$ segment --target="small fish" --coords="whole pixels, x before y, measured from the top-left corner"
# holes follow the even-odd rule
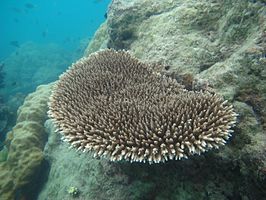
[[[11,83],[11,86],[16,86],[17,84],[17,82],[15,81]]]
[[[20,21],[16,18],[14,18],[14,22],[17,23]]]
[[[16,7],[15,7],[10,8],[15,12],[17,13],[21,13],[22,11],[22,10]]]
[[[101,0],[94,0],[93,3],[101,3],[103,1]]]
[[[48,34],[49,33],[48,28],[44,28],[46,29],[42,31],[42,37],[45,38]],[[48,26],[47,24],[46,27]]]
[[[27,4],[24,4],[26,8],[31,9],[35,8],[36,6],[34,4],[30,3],[25,3]]]
[[[10,43],[9,44],[13,46],[18,48],[19,46],[20,48],[19,42],[17,41],[10,41]]]
[[[107,18],[107,12],[105,12],[104,17],[106,20]]]
[[[45,31],[42,32],[42,36],[44,39],[47,35],[47,32]]]
[[[3,70],[3,69],[5,65],[3,62],[1,63],[0,64],[0,71]]]
[[[84,51],[83,50],[82,48],[78,48],[77,50],[76,48],[76,53],[80,53]]]
[[[71,38],[69,37],[68,37],[64,39],[64,43],[68,43],[71,42]]]

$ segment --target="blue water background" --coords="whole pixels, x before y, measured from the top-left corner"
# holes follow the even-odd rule
[[[8,56],[12,51],[17,50],[15,46],[10,45],[10,41],[16,41],[20,44],[30,41],[38,43],[56,43],[67,49],[73,49],[78,43],[79,39],[92,37],[95,31],[101,23],[106,19],[103,18],[110,0],[30,0],[0,0],[0,30],[1,34],[0,41],[0,60],[1,60]],[[29,4],[34,6],[29,9]]]
[[[24,100],[27,95],[35,90],[38,85],[50,83],[58,79],[58,76],[64,72],[70,65],[84,55],[84,51],[100,24],[104,22],[106,13],[110,0],[0,0],[0,64],[4,68],[0,67],[0,78],[4,81],[4,87],[0,87],[0,150],[7,132],[16,124],[16,116],[17,110]]]

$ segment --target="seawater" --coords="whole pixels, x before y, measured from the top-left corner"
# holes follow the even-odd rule
[[[0,3],[0,28],[1,32],[0,41],[0,144],[4,141],[6,133],[9,131],[16,121],[16,113],[18,108],[23,102],[28,93],[33,92],[38,85],[45,84],[55,81],[62,72],[66,70],[71,63],[83,56],[84,51],[97,29],[105,20],[105,15],[110,0],[18,0],[2,0]]]

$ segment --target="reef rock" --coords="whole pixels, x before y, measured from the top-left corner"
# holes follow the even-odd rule
[[[85,50],[84,55],[87,56],[92,53],[96,51],[101,49],[105,49],[107,47],[108,37],[107,30],[107,26],[106,22],[99,27],[95,34],[93,38],[86,49]]]
[[[236,111],[239,115],[235,132],[227,145],[215,152],[211,152],[185,160],[168,162],[154,165],[135,163],[112,162],[102,159],[93,158],[89,155],[69,149],[67,145],[61,141],[51,128],[49,139],[45,149],[45,156],[51,167],[47,181],[38,199],[68,199],[73,197],[69,188],[77,188],[78,194],[77,199],[126,199],[130,200],[137,199],[248,199],[264,199],[266,189],[266,136],[265,132],[266,102],[265,70],[266,60],[266,9],[264,1],[232,0],[217,1],[213,0],[168,0],[162,1],[136,0],[132,1],[124,0],[113,0],[109,8],[107,22],[99,29],[86,52],[90,53],[106,46],[117,49],[126,49],[142,60],[160,63],[165,65],[164,73],[177,79],[184,77],[190,79],[196,79],[210,85],[217,92],[233,103]],[[46,127],[51,127],[48,122]]]

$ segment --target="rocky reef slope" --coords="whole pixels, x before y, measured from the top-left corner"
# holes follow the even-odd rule
[[[181,78],[188,82],[192,79],[207,80],[209,84],[217,92],[233,103],[236,111],[239,115],[238,122],[233,137],[227,145],[218,151],[209,153],[179,162],[171,162],[156,165],[121,163],[112,163],[105,160],[94,159],[87,155],[67,149],[67,145],[59,142],[58,136],[51,137],[46,148],[46,155],[51,165],[48,181],[38,199],[45,199],[45,197],[70,198],[69,187],[75,187],[79,192],[77,199],[165,199],[262,199],[266,192],[265,184],[266,178],[266,135],[265,131],[266,103],[266,89],[265,85],[266,73],[266,31],[265,2],[239,1],[224,0],[220,1],[208,0],[192,1],[157,0],[153,1],[143,0],[128,1],[124,0],[113,0],[109,8],[107,22],[102,25],[96,33],[94,38],[87,48],[85,55],[102,48],[126,49],[139,58],[145,61],[161,63],[166,66],[163,72],[177,79]]]
[[[154,165],[123,162],[110,162],[104,159],[96,159],[89,155],[68,148],[67,144],[62,142],[59,135],[54,133],[53,126],[50,121],[46,121],[46,129],[49,134],[49,138],[44,151],[45,158],[49,163],[49,167],[47,181],[39,195],[38,199],[109,199],[113,200],[180,199],[185,200],[192,199],[263,199],[266,194],[266,117],[266,88],[265,84],[266,74],[266,12],[265,1],[231,0],[216,1],[212,0],[164,0],[136,0],[132,1],[122,0],[113,0],[109,8],[107,20],[97,31],[94,38],[87,48],[85,55],[103,48],[127,49],[133,54],[144,61],[161,63],[166,66],[163,73],[189,83],[194,79],[205,81],[217,92],[233,103],[235,110],[239,115],[237,124],[232,138],[224,148],[185,160],[168,162]]]

